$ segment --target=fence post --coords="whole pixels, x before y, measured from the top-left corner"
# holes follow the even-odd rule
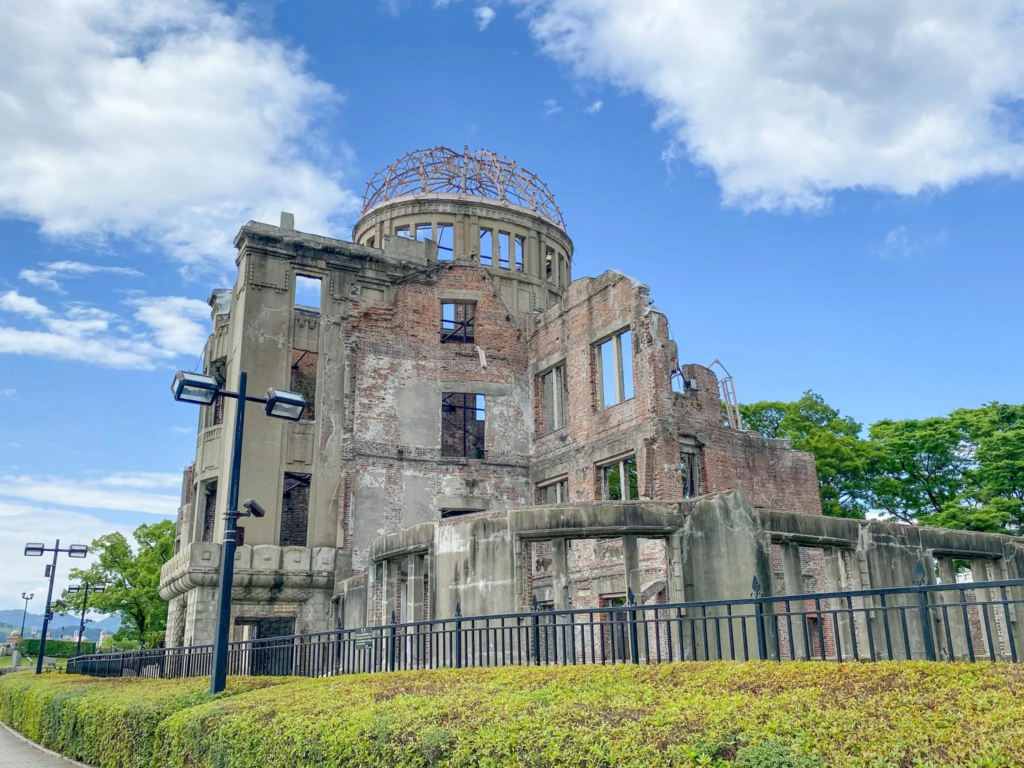
[[[936,651],[931,623],[931,619],[929,607],[928,593],[922,589],[918,589],[918,594],[923,637],[927,661],[936,661]]]
[[[388,671],[395,671],[395,659],[397,647],[396,641],[397,627],[397,619],[396,612],[393,610],[391,617],[391,625],[389,635],[388,664]]]
[[[538,610],[539,612],[539,602],[535,593],[532,602],[532,607],[533,611],[532,622],[533,631],[532,648],[533,660],[535,665],[539,665],[540,647],[540,624]]]
[[[628,611],[631,661],[634,664],[639,664],[639,652],[637,626],[636,614],[636,610]],[[627,607],[635,607],[635,597],[632,588],[628,588],[627,595]]]
[[[764,611],[763,604],[758,600],[762,595],[760,582],[755,574],[752,581],[752,598],[758,601],[754,603],[754,615],[755,617],[759,659],[763,661],[768,659],[767,648],[766,632],[764,625]]]
[[[462,668],[462,632],[461,609],[461,604],[457,602],[455,613],[455,668]]]

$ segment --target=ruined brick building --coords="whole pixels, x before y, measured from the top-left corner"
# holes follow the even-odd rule
[[[551,193],[537,177],[491,152],[459,153],[442,148],[410,154],[372,179],[351,242],[298,231],[287,213],[278,226],[249,221],[236,237],[238,277],[234,288],[212,292],[213,331],[205,349],[205,370],[232,388],[244,369],[252,392],[274,387],[303,392],[310,406],[299,423],[256,417],[247,420],[240,496],[256,498],[267,510],[267,517],[242,519],[233,593],[235,637],[267,636],[379,622],[451,615],[458,601],[465,616],[522,609],[536,601],[556,607],[618,606],[629,592],[646,602],[697,594],[745,597],[753,569],[775,572],[765,551],[738,568],[721,540],[705,553],[679,554],[677,522],[650,522],[700,507],[695,497],[728,499],[728,509],[821,516],[813,456],[726,423],[717,377],[707,366],[681,363],[666,317],[655,306],[647,288],[617,271],[573,279],[573,245]],[[195,463],[186,470],[173,559],[163,569],[160,593],[170,601],[167,645],[210,642],[213,624],[235,400],[201,410]],[[790,551],[785,566],[800,578],[825,578],[823,567],[807,567],[813,559]],[[835,586],[851,584],[852,560],[830,572]],[[686,575],[698,561],[707,575]],[[452,552],[469,553],[453,567]]]

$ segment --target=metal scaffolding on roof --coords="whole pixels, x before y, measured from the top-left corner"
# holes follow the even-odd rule
[[[516,205],[530,210],[564,230],[565,222],[552,194],[547,185],[534,174],[523,169],[507,158],[486,150],[478,150],[470,153],[467,145],[463,153],[444,147],[413,151],[374,175],[368,183],[363,202],[363,215],[379,205],[398,198],[415,195],[464,195],[488,198]]]

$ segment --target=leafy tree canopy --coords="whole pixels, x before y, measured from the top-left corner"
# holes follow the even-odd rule
[[[166,623],[167,603],[157,594],[161,567],[173,554],[175,523],[169,519],[152,524],[140,526],[132,533],[139,547],[134,552],[125,537],[117,532],[101,536],[92,542],[91,551],[99,556],[97,562],[87,569],[72,569],[70,576],[73,582],[105,585],[105,592],[88,594],[89,608],[102,613],[116,613],[121,616],[123,624],[116,637],[120,640],[137,642],[143,647],[155,644],[162,636]],[[81,611],[84,598],[84,593],[72,594],[66,591],[62,598],[75,611]]]
[[[762,402],[741,406],[745,427],[771,438],[788,438],[795,449],[810,451],[815,457],[825,514],[860,518],[868,511],[878,511],[901,521],[959,529],[1024,535],[1024,405],[989,404],[977,409],[960,409],[947,416],[924,419],[883,420],[871,425],[865,440],[860,423],[826,404],[821,396],[809,391],[795,402]]]

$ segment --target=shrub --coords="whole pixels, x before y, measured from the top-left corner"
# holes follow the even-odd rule
[[[652,666],[517,668],[400,673],[309,680],[231,678],[228,694],[214,699],[205,694],[206,680],[176,681],[85,680],[64,675],[0,679],[0,718],[51,747],[104,768],[261,768],[327,766],[565,767],[570,768],[726,766],[737,768],[822,768],[826,766],[1010,766],[1024,751],[1024,667],[1007,664],[930,664],[916,662],[845,665],[820,663],[680,664]]]
[[[70,658],[76,655],[77,642],[47,639],[45,647],[45,655],[49,657],[64,658]],[[40,639],[21,639],[18,645],[23,654],[34,657],[39,653]],[[95,643],[82,641],[81,650],[82,655],[95,653]]]

